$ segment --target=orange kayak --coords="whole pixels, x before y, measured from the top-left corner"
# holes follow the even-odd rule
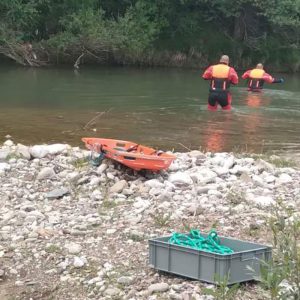
[[[110,139],[98,138],[81,138],[87,148],[92,151],[99,153],[104,153],[105,157],[112,159],[137,171],[142,170],[146,170],[157,171],[167,169],[176,157],[174,155],[168,154],[162,151],[156,151],[155,149],[141,145],[128,141]]]

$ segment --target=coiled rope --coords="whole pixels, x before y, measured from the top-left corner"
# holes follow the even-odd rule
[[[197,250],[226,255],[227,254],[231,254],[235,252],[228,247],[221,245],[220,238],[215,230],[210,231],[207,237],[201,235],[199,230],[190,230],[190,234],[186,234],[174,233],[168,242],[172,244],[184,246],[192,248]]]

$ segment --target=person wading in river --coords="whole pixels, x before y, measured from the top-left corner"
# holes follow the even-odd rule
[[[238,76],[234,68],[228,66],[229,64],[229,58],[227,55],[223,55],[220,59],[219,64],[213,65],[207,68],[202,76],[206,80],[210,80],[210,87],[208,101],[208,109],[212,111],[217,110],[218,103],[222,108],[224,110],[231,110],[231,95],[229,91],[230,84],[234,84],[234,85],[238,84]]]
[[[265,82],[270,83],[283,83],[284,79],[283,78],[277,79],[273,78],[272,76],[265,72],[263,68],[263,64],[259,63],[260,64],[257,64],[256,68],[246,71],[242,76],[243,79],[248,79],[248,91],[256,92],[260,92],[263,88],[263,86]]]

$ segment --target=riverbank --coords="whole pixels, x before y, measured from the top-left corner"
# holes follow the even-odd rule
[[[279,205],[290,208],[295,216],[299,215],[299,197],[300,171],[289,162],[273,155],[270,163],[258,156],[236,155],[229,153],[204,153],[197,151],[176,154],[177,158],[168,171],[155,175],[141,176],[107,159],[98,167],[92,167],[88,161],[88,151],[66,145],[32,146],[14,145],[13,141],[6,141],[0,149],[0,174],[1,178],[0,199],[0,299],[63,299],[96,299],[213,299],[203,295],[203,288],[211,286],[198,282],[155,272],[148,265],[148,252],[147,239],[169,234],[173,231],[186,232],[192,227],[206,232],[215,227],[219,234],[267,244],[272,243],[272,236],[268,221],[274,212],[274,206]],[[258,284],[248,283],[240,289],[235,299],[269,299],[268,292]]]

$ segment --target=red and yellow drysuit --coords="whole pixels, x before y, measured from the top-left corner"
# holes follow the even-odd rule
[[[253,69],[245,72],[242,76],[243,79],[248,79],[248,90],[250,91],[257,92],[261,91],[265,82],[270,83],[279,83],[284,81],[280,79],[277,80],[267,73],[262,69]]]
[[[205,71],[202,77],[206,80],[210,80],[210,87],[208,101],[208,110],[217,110],[218,103],[222,108],[224,110],[231,110],[231,95],[229,91],[230,84],[234,84],[234,85],[238,84],[238,76],[235,70],[231,67],[224,63],[219,63],[219,64],[208,67]]]

